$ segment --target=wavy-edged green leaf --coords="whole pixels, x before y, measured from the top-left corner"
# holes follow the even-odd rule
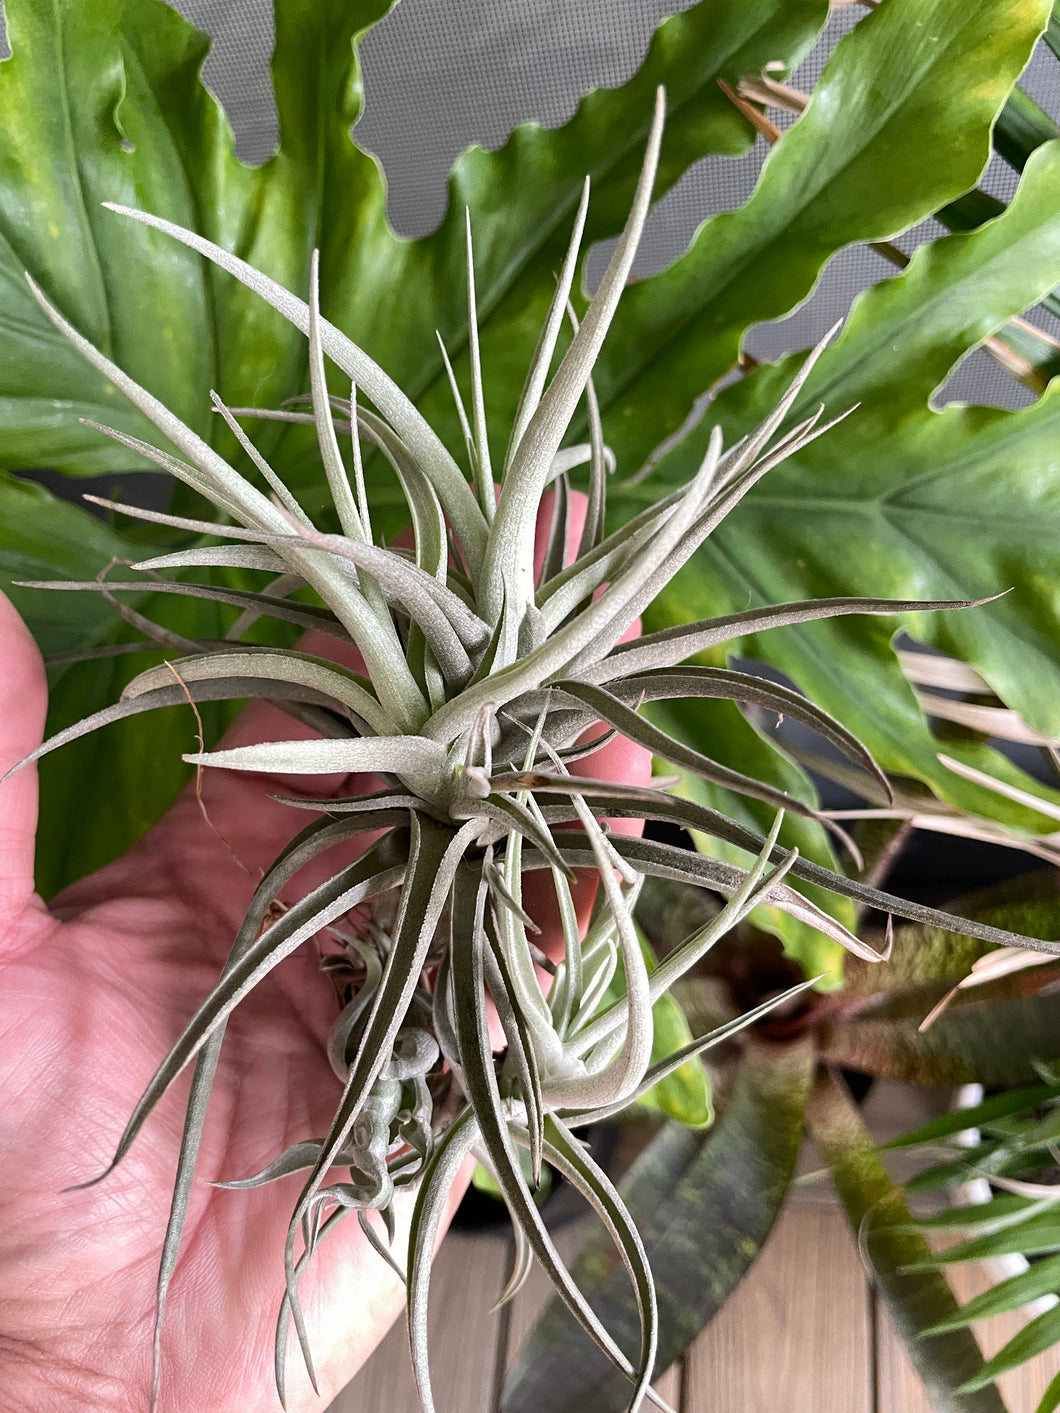
[[[888,0],[839,41],[805,112],[772,149],[752,198],[737,211],[716,216],[700,229],[690,250],[671,269],[633,289],[620,314],[596,379],[608,436],[622,467],[634,472],[663,437],[678,431],[698,395],[734,363],[743,331],[753,322],[774,318],[797,306],[809,293],[827,259],[845,244],[892,237],[973,186],[990,155],[990,128],[1048,16],[1048,0],[990,0],[970,13],[961,0]]]
[[[1022,172],[1030,155],[1041,145],[1060,136],[1060,127],[1023,88],[1016,86],[998,117],[993,134],[994,149],[1016,171]]]
[[[806,1044],[780,1050],[753,1041],[739,1067],[731,1098],[712,1130],[698,1133],[672,1123],[663,1128],[618,1188],[640,1231],[657,1284],[660,1306],[659,1368],[664,1368],[688,1346],[736,1286],[767,1237],[790,1183],[802,1130],[802,1116],[812,1069],[812,1056]],[[502,1413],[570,1413],[590,1407],[597,1413],[619,1413],[628,1403],[628,1387],[573,1324],[558,1302],[552,1301],[535,1326],[505,1384],[501,1402]],[[629,1284],[607,1236],[594,1237],[573,1265],[572,1274],[628,1350],[637,1337],[639,1324]]]
[[[669,189],[692,162],[712,151],[737,156],[754,140],[750,126],[731,106],[716,85],[772,61],[791,66],[804,54],[828,15],[822,0],[752,0],[740,7],[701,3],[661,24],[638,71],[622,87],[595,89],[582,99],[569,123],[553,131],[534,124],[521,125],[495,153],[473,148],[458,160],[451,179],[449,210],[440,230],[419,243],[375,240],[382,217],[381,193],[360,222],[373,239],[342,253],[343,273],[334,288],[330,316],[346,322],[415,399],[454,450],[464,444],[433,333],[439,328],[461,383],[467,386],[465,281],[439,278],[439,271],[457,269],[464,259],[464,208],[469,206],[474,234],[477,301],[485,395],[493,425],[504,437],[514,420],[520,390],[554,291],[553,272],[561,268],[587,174],[591,184],[583,247],[619,233],[628,211],[646,141],[657,85],[666,87],[668,119],[656,185],[657,197]],[[357,296],[367,284],[376,294],[366,309]],[[500,438],[491,447],[495,465],[504,459]]]
[[[944,1277],[936,1270],[909,1269],[931,1254],[924,1237],[911,1228],[911,1218],[898,1190],[894,1187],[852,1102],[832,1075],[824,1071],[816,1081],[807,1112],[810,1131],[828,1165],[855,1235],[871,1264],[876,1289],[885,1302],[934,1407],[941,1413],[1004,1413],[1004,1405],[995,1387],[985,1387],[965,1393],[966,1382],[983,1371],[982,1355],[972,1335],[964,1328],[927,1336],[926,1328],[956,1313],[956,1301]]]
[[[18,0],[5,10],[12,55],[0,68],[5,216],[0,307],[5,395],[6,465],[60,465],[79,472],[143,463],[114,456],[76,424],[78,413],[124,418],[131,432],[144,426],[95,373],[49,337],[17,286],[26,267],[73,321],[200,431],[223,426],[209,414],[208,388],[216,387],[228,404],[259,400],[274,403],[301,389],[307,364],[303,342],[252,300],[212,276],[190,252],[134,228],[100,208],[103,200],[138,203],[236,249],[285,283],[304,291],[327,187],[351,201],[380,187],[375,165],[352,146],[344,130],[359,114],[360,82],[352,47],[356,35],[387,11],[385,0],[320,5],[288,0],[276,5],[275,83],[281,149],[256,170],[239,163],[224,113],[198,78],[210,42],[170,8],[143,0],[107,0],[91,7]],[[57,422],[55,405],[71,414]]]
[[[684,621],[693,613],[744,609],[749,595],[760,603],[836,591],[932,598],[981,596],[1013,589],[995,603],[957,613],[904,615],[909,632],[974,665],[1007,703],[1047,735],[1060,732],[1056,643],[1060,618],[1054,546],[1060,543],[1055,455],[1060,385],[1019,413],[953,404],[934,412],[928,400],[963,353],[1060,281],[1060,234],[1054,217],[1060,184],[1060,142],[1035,152],[1009,209],[977,230],[921,246],[906,271],[861,294],[839,339],[820,359],[791,417],[803,416],[820,402],[859,409],[823,440],[796,454],[751,493],[696,558],[695,570],[666,591],[652,624]],[[807,625],[745,639],[741,650],[783,669],[819,704],[839,716],[889,771],[920,778],[949,801],[1024,828],[1048,829],[1044,821],[948,775],[936,760],[938,746],[893,655],[887,626],[854,619]],[[749,429],[785,385],[800,356],[795,354],[720,393],[711,411],[731,437]],[[1003,779],[1018,780],[1016,769],[984,746],[958,742],[950,753]],[[700,431],[662,466],[660,475],[685,474],[704,438]]]

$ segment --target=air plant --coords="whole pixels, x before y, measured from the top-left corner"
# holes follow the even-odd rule
[[[49,319],[164,433],[178,455],[103,426],[98,429],[209,498],[224,523],[118,507],[125,513],[222,541],[141,561],[156,591],[198,595],[241,610],[230,641],[183,641],[122,610],[176,657],[137,676],[118,703],[53,737],[44,751],[126,715],[193,700],[269,697],[319,736],[189,754],[184,760],[213,769],[312,774],[374,772],[389,783],[360,798],[288,801],[315,813],[260,881],[221,976],[156,1072],[125,1128],[111,1166],[121,1161],[162,1095],[191,1060],[196,1063],[158,1284],[158,1331],[179,1247],[213,1075],[230,1013],[285,956],[324,933],[341,946],[327,961],[342,994],[328,1049],[343,1086],[327,1136],[310,1135],[235,1188],[306,1173],[290,1222],[275,1362],[281,1399],[290,1323],[313,1376],[298,1281],[319,1242],[352,1211],[385,1259],[394,1260],[368,1216],[376,1212],[389,1230],[394,1189],[416,1189],[407,1277],[410,1342],[423,1409],[434,1409],[425,1337],[431,1261],[447,1193],[469,1153],[489,1167],[513,1218],[517,1249],[507,1299],[537,1257],[575,1318],[629,1378],[631,1410],[649,1396],[656,1341],[656,1299],[643,1246],[614,1186],[575,1135],[580,1126],[622,1110],[668,1073],[783,1001],[783,996],[652,1064],[652,1004],[758,903],[786,910],[864,957],[877,955],[792,885],[812,883],[879,909],[997,943],[1047,949],[1045,944],[903,901],[803,859],[776,842],[784,809],[820,817],[806,805],[672,738],[640,715],[643,703],[694,695],[756,703],[812,725],[887,791],[886,780],[864,747],[838,722],[788,688],[688,659],[747,633],[844,614],[969,606],[835,597],[754,608],[624,641],[638,616],[762,475],[829,427],[818,413],[793,428],[784,423],[816,353],[760,427],[727,449],[718,430],[694,479],[608,534],[604,526],[608,462],[590,373],[623,290],[649,207],[663,127],[661,93],[631,211],[600,286],[553,371],[578,259],[589,194],[587,184],[499,471],[492,466],[479,360],[471,234],[467,236],[471,409],[451,374],[470,476],[381,367],[320,314],[315,256],[307,304],[228,252],[151,214],[114,208],[186,244],[253,290],[308,336],[311,391],[302,410],[230,409],[213,401],[268,488],[262,491],[78,334],[33,288]],[[606,1224],[633,1283],[642,1321],[639,1355],[629,1362],[571,1280],[542,1221],[531,1190],[545,1160],[572,1182]],[[718,812],[666,793],[571,771],[615,733],[702,778],[777,807],[776,823],[766,839]],[[322,533],[252,443],[237,418],[254,415],[312,424],[341,533]],[[646,875],[686,880],[727,896],[722,913],[680,944],[649,975],[633,921],[638,892]],[[360,448],[365,440],[389,463],[408,503],[413,547],[385,547],[374,537]],[[315,654],[237,641],[260,614],[321,631],[360,652],[363,676]],[[747,869],[608,828],[612,818],[671,821],[748,851]],[[369,830],[378,836],[358,857],[289,908],[273,904],[307,861]],[[563,955],[543,957],[524,884],[533,871],[558,904]],[[196,565],[258,570],[275,577],[262,593],[158,578]],[[570,470],[588,465],[584,527],[572,556]],[[587,932],[579,923],[578,890],[591,874],[600,892]],[[583,398],[590,432],[586,446],[561,446]],[[351,381],[349,398],[328,396],[325,356]],[[143,582],[36,585],[118,594]],[[487,995],[503,1031],[505,1049],[496,1055],[490,1040]],[[542,563],[534,570],[539,512],[549,521]],[[619,1001],[603,1001],[617,974],[623,978]],[[314,590],[318,603],[291,599],[296,588]]]

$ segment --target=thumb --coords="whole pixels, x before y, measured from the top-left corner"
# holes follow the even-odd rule
[[[42,742],[47,701],[47,685],[42,657],[28,629],[8,597],[0,592],[0,777]],[[0,911],[6,916],[27,902],[34,892],[34,856],[38,802],[36,765],[28,766],[0,785]]]

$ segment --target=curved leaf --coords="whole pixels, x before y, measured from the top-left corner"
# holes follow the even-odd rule
[[[618,1188],[640,1232],[657,1285],[660,1309],[658,1366],[665,1369],[699,1333],[739,1282],[765,1240],[787,1192],[802,1131],[802,1116],[812,1070],[812,1054],[805,1044],[781,1050],[752,1041],[739,1067],[732,1096],[714,1129],[698,1134],[672,1123],[664,1127]],[[554,1299],[539,1319],[507,1380],[501,1400],[502,1413],[571,1413],[591,1407],[594,1413],[618,1413],[628,1404],[628,1383],[616,1375]],[[635,1346],[639,1323],[626,1272],[620,1269],[609,1236],[592,1239],[573,1265],[571,1274],[627,1350]]]

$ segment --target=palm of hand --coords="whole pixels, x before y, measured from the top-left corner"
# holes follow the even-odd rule
[[[166,1097],[123,1163],[98,1186],[61,1195],[61,1189],[99,1174],[154,1068],[215,980],[257,878],[292,832],[292,812],[267,799],[276,782],[206,773],[202,790],[214,833],[190,790],[129,855],[67,891],[47,910],[31,890],[36,785],[28,770],[6,783],[0,807],[0,906],[6,919],[0,941],[0,1155],[0,1408],[25,1413],[72,1409],[143,1410],[147,1407],[157,1272],[183,1118],[183,1087]],[[282,1289],[282,1250],[294,1196],[291,1181],[244,1193],[218,1190],[206,1182],[253,1173],[294,1141],[325,1134],[339,1087],[322,1047],[335,1004],[305,948],[282,965],[236,1012],[229,1029],[200,1157],[199,1172],[167,1316],[160,1408],[192,1413],[273,1410],[272,1334]],[[349,1222],[321,1248],[303,1286],[322,1394],[335,1394],[358,1368],[402,1305],[401,1287]],[[0,595],[1,771],[40,741],[45,699],[43,672],[35,647],[9,604]],[[230,736],[240,742],[296,735],[299,728],[275,709],[257,705],[245,711]],[[289,1407],[321,1407],[303,1374],[291,1373]]]
[[[182,1127],[186,1080],[166,1096],[120,1166],[96,1187],[61,1193],[100,1174],[154,1069],[214,984],[257,880],[303,820],[269,798],[278,779],[206,771],[202,806],[190,786],[156,827],[123,858],[66,891],[47,908],[32,892],[37,780],[28,768],[4,784],[0,813],[0,1212],[0,1413],[144,1413],[149,1397],[156,1282]],[[302,948],[255,988],[230,1019],[198,1163],[198,1172],[167,1312],[159,1413],[270,1413],[278,1407],[272,1366],[273,1332],[282,1291],[282,1256],[297,1180],[238,1193],[208,1183],[254,1173],[295,1141],[326,1134],[340,1089],[326,1057],[324,1041],[337,1008],[311,950]],[[317,1251],[301,1287],[322,1396],[334,1396],[356,1372],[401,1308],[404,1291],[350,1221]],[[43,667],[33,639],[0,593],[0,774],[40,743],[46,700]],[[619,739],[581,763],[587,773],[643,785],[651,775],[649,753]],[[226,736],[226,746],[310,734],[277,709],[256,702]],[[322,1407],[303,1373],[291,1372],[287,1404],[292,1413]],[[301,896],[337,866],[334,849],[301,871],[290,898]],[[380,788],[370,777],[314,778],[312,795]],[[554,901],[545,890],[537,911],[544,945],[559,945]],[[587,917],[596,879],[585,878],[579,890],[578,911]],[[408,1194],[394,1202],[400,1235],[411,1214]],[[640,829],[634,820],[615,820],[619,832]],[[291,779],[279,785],[289,795],[305,783]]]

